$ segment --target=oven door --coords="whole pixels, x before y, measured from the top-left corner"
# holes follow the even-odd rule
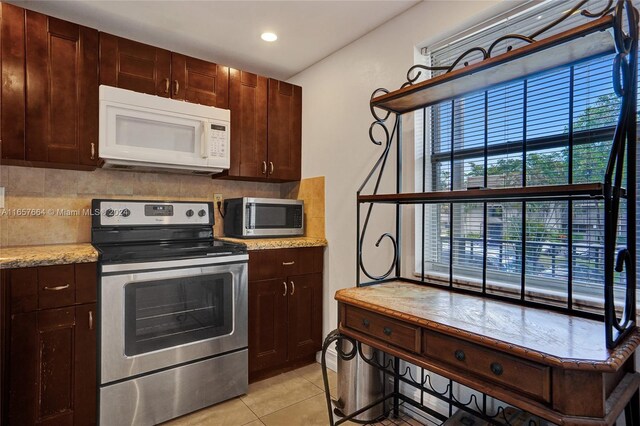
[[[247,347],[247,255],[210,258],[102,266],[100,311],[101,349],[101,380],[102,384]]]

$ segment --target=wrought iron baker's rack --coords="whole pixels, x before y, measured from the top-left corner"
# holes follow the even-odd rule
[[[603,200],[604,207],[604,314],[575,309],[572,305],[571,283],[569,284],[567,307],[526,299],[523,279],[519,300],[489,292],[484,281],[481,291],[456,287],[449,281],[450,290],[527,306],[544,308],[604,322],[607,348],[615,348],[636,326],[636,163],[638,48],[638,12],[630,0],[609,0],[600,11],[589,11],[589,0],[581,0],[550,23],[528,35],[510,34],[498,38],[488,47],[472,47],[446,66],[415,65],[408,70],[405,83],[398,90],[391,92],[382,88],[376,89],[371,96],[370,111],[374,119],[369,128],[369,137],[372,143],[382,147],[382,152],[357,192],[357,286],[369,286],[393,280],[399,280],[424,285],[441,285],[415,279],[401,276],[401,206],[407,204],[417,205],[466,202]],[[476,189],[409,193],[402,193],[402,115],[462,96],[471,92],[516,80],[551,69],[608,54],[615,54],[612,63],[613,88],[621,103],[605,173],[601,182],[513,188]],[[361,344],[335,331],[328,335],[323,348],[322,360],[327,402],[332,426],[347,421],[385,400],[392,400],[396,415],[401,402],[415,406],[442,422],[446,417],[399,393],[399,383],[410,385],[422,392],[444,401],[453,407],[473,413],[492,424],[510,424],[503,409],[489,415],[486,409],[486,395],[481,403],[475,395],[465,401],[458,400],[452,393],[452,382],[444,389],[437,389],[423,369],[420,378],[413,378],[411,368],[402,367],[397,359],[368,357],[362,352]],[[358,356],[394,379],[393,392],[351,414],[334,421],[326,371],[325,355],[328,347],[342,339],[350,340],[353,350],[348,353],[341,352],[338,344],[338,356],[346,361]],[[374,207],[380,204],[395,206],[395,230],[381,234],[374,245],[378,247],[386,239],[392,246],[392,259],[385,273],[375,275],[368,270],[363,259],[365,239]],[[395,194],[379,194],[385,168],[389,165],[393,148],[395,151]],[[589,22],[555,35],[541,38],[577,12]],[[625,274],[624,305],[620,316],[617,311],[614,294],[615,271]],[[626,246],[616,252],[621,200],[626,200]],[[442,72],[435,77],[419,81],[425,70]],[[480,55],[482,59],[472,64],[466,62],[474,55]],[[511,64],[508,72],[498,72],[499,66]],[[525,46],[514,49],[509,44],[515,40]],[[371,194],[363,194],[370,183],[374,186]],[[371,281],[362,282],[361,273]],[[496,53],[506,47],[506,53]],[[622,184],[626,175],[626,189]]]

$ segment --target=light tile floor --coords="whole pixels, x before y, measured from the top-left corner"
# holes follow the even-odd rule
[[[247,394],[179,418],[166,423],[163,426],[275,426],[325,426],[329,424],[322,376],[320,364],[315,363],[250,385]],[[330,390],[333,397],[336,393],[337,377],[335,372],[329,370]],[[387,421],[380,424],[411,424],[403,422],[397,422],[391,423]]]

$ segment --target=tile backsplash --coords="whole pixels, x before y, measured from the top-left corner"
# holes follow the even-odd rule
[[[91,216],[83,213],[83,209],[90,209],[92,198],[119,198],[128,199],[213,201],[213,193],[220,193],[226,198],[247,196],[266,197],[280,197],[282,184],[218,180],[203,176],[151,173],[140,173],[100,169],[90,172],[10,166],[0,166],[0,186],[5,187],[5,198],[4,213],[0,218],[0,246],[76,243],[91,242]],[[222,220],[216,210],[214,235],[222,235]]]
[[[0,246],[50,244],[90,242],[91,216],[82,214],[83,209],[89,209],[92,198],[117,198],[128,199],[213,201],[213,193],[221,193],[225,199],[244,196],[299,198],[305,200],[305,211],[309,236],[324,237],[324,177],[305,179],[300,182],[283,184],[217,180],[206,177],[173,174],[141,173],[98,169],[92,172],[75,171],[9,166],[0,166],[0,186],[5,187],[5,205],[0,218]],[[214,235],[222,235],[223,223],[216,210]]]
[[[323,175],[320,177],[316,177],[304,179],[299,182],[288,183],[282,184],[280,198],[299,199],[304,200],[305,204],[304,208],[305,226],[305,235],[309,237],[325,238],[325,179]]]

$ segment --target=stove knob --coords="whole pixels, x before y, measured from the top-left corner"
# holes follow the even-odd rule
[[[203,209],[201,209],[200,211],[199,209],[198,216],[203,217],[206,215],[206,211]]]
[[[126,217],[130,216],[131,213],[129,209],[126,208],[121,211],[121,215],[124,217]]]
[[[107,209],[105,213],[106,216],[109,217],[109,218],[114,216],[115,215],[115,211],[112,209]]]
[[[194,215],[194,211],[191,209],[190,209],[186,211],[186,216],[188,217],[192,217]]]

